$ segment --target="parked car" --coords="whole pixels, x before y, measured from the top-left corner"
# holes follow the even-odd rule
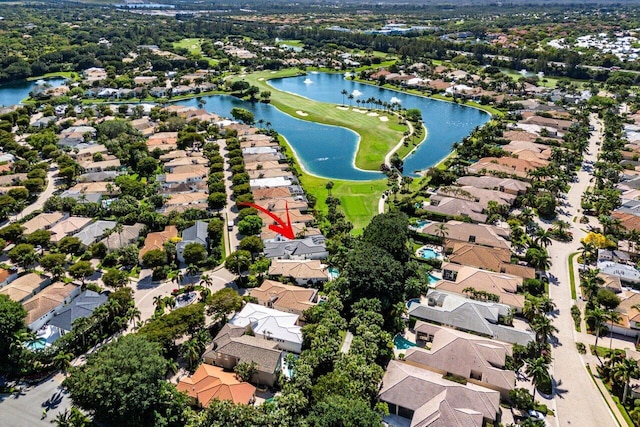
[[[544,420],[545,416],[545,415],[538,411],[534,410],[529,410],[528,413],[529,418],[535,419],[538,420]]]

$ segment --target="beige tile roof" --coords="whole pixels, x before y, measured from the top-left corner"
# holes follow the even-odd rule
[[[59,221],[64,218],[65,214],[60,212],[53,212],[51,213],[42,213],[21,225],[23,226],[25,236],[26,235],[30,234],[37,230],[41,230],[48,229]]]
[[[23,303],[24,308],[27,312],[26,323],[28,325],[64,303],[65,299],[69,297],[78,287],[78,286],[71,283],[66,284],[62,282],[57,282],[48,286],[41,291],[40,292]]]
[[[188,193],[172,194],[165,202],[166,206],[183,205],[189,205],[207,201],[208,196],[207,193],[201,192],[191,192],[193,193]]]
[[[275,161],[245,161],[245,168],[247,171],[252,170],[281,169],[285,165],[279,162]]]
[[[300,315],[309,308],[314,306],[317,293],[316,289],[307,288],[291,285],[287,285],[271,280],[265,280],[261,286],[250,290],[249,295],[257,299],[259,304],[281,311]]]
[[[328,278],[327,266],[323,264],[320,260],[287,260],[273,259],[269,268],[269,275],[274,276],[292,277],[296,279],[316,279],[327,280]]]
[[[524,295],[516,293],[522,285],[523,278],[503,273],[492,272],[471,267],[448,263],[444,263],[442,266],[443,273],[446,270],[458,271],[455,281],[445,280],[438,281],[435,285],[436,289],[454,292],[463,295],[464,288],[473,288],[478,291],[484,291],[498,296],[501,303],[509,305],[520,310],[524,307]]]
[[[83,217],[72,216],[60,221],[56,224],[50,229],[52,242],[57,242],[66,236],[75,233],[83,228],[93,221],[92,219]]]
[[[505,369],[506,356],[512,354],[512,345],[450,329],[436,326],[430,349],[426,349],[417,347],[407,350],[404,360],[416,364],[443,372],[448,372],[469,379],[472,375],[472,371],[481,376],[480,381],[506,391],[513,389],[516,381],[515,372]]]
[[[447,242],[453,243],[458,242],[474,243],[479,245],[509,249],[511,249],[510,243],[505,239],[509,237],[509,231],[498,227],[482,224],[474,224],[451,220],[444,224],[447,228],[445,238]],[[429,224],[424,228],[423,233],[437,236],[439,223],[435,222]]]
[[[246,382],[239,381],[233,372],[225,372],[222,368],[206,364],[201,364],[193,375],[181,379],[177,386],[177,390],[184,392],[191,397],[196,400],[204,407],[207,408],[212,400],[227,400],[237,404],[242,404],[246,405],[252,402],[256,389],[254,386]]]
[[[112,182],[104,181],[100,181],[98,182],[93,182],[79,183],[69,189],[69,191],[90,194],[99,194],[103,195],[112,194],[119,194],[119,187]],[[111,191],[108,190],[111,189]]]
[[[286,187],[278,187],[276,188],[257,188],[253,190],[253,195],[255,200],[276,199],[290,197],[292,192]]]
[[[314,220],[313,216],[309,214],[305,214],[301,213],[298,209],[289,208],[289,216],[291,223],[306,223],[310,222]],[[276,222],[267,214],[259,210],[258,214],[263,221],[264,224],[275,224]]]
[[[305,211],[308,209],[308,205],[305,201],[297,200],[292,197],[284,197],[286,198],[270,199],[264,199],[256,202],[256,204],[272,212],[277,212],[284,211],[288,206],[288,209],[297,209],[301,211]]]
[[[530,267],[511,264],[511,252],[503,248],[489,248],[467,243],[457,242],[452,245],[453,251],[449,257],[449,261],[456,264],[465,265],[482,269],[511,274],[525,278],[535,278],[535,270]]]
[[[14,301],[19,302],[27,298],[40,288],[45,279],[42,277],[34,273],[29,273],[18,278],[6,286],[0,289],[0,294],[4,294]]]
[[[465,385],[443,379],[441,374],[437,373],[403,362],[392,360],[387,367],[379,395],[380,400],[414,411],[412,426],[429,427],[483,427],[483,419],[496,420],[500,411],[500,392],[469,383]]]
[[[164,250],[163,244],[170,239],[178,236],[178,231],[175,225],[167,225],[164,231],[158,232],[154,232],[150,233],[146,236],[144,246],[140,249],[139,254],[139,259],[142,260],[144,254],[151,250],[157,249]]]

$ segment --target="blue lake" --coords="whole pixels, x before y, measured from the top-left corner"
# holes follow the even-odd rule
[[[318,101],[338,104],[349,103],[348,99],[341,94],[343,89],[354,96],[351,104],[357,107],[356,100],[361,99],[373,98],[388,102],[399,102],[403,108],[416,108],[421,110],[423,121],[427,129],[427,137],[411,155],[405,159],[404,174],[411,174],[415,171],[422,170],[435,165],[450,153],[454,142],[460,141],[469,134],[475,128],[482,125],[490,119],[490,115],[482,110],[404,93],[352,81],[344,78],[343,74],[311,73],[305,76],[270,80],[268,84],[277,89],[293,93]]]
[[[38,83],[43,81],[21,81],[19,82],[15,82],[4,85],[0,85],[0,106],[6,106],[4,107],[20,104],[22,100],[28,97],[30,92],[37,86]],[[51,78],[44,81],[52,87],[57,87],[63,84],[67,80],[63,78]]]
[[[356,180],[371,180],[384,178],[383,173],[356,169],[353,162],[358,138],[357,134],[345,128],[324,125],[298,119],[288,115],[268,104],[247,102],[231,96],[221,95],[202,97],[206,102],[203,108],[210,112],[223,116],[231,117],[230,110],[235,107],[241,107],[253,112],[256,121],[263,120],[265,126],[267,122],[289,141],[304,169],[312,174],[333,179]],[[178,105],[197,106],[198,99],[192,99],[177,102]]]

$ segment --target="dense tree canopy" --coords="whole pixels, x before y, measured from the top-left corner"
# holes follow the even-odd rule
[[[86,364],[72,369],[70,375],[64,382],[69,392],[74,404],[94,415],[95,420],[106,425],[139,427],[144,426],[169,425],[183,425],[185,420],[168,409],[173,406],[174,394],[170,389],[174,388],[164,378],[167,368],[167,361],[162,357],[160,346],[139,335],[134,334],[121,337],[116,341],[106,345],[97,352],[88,356]],[[172,420],[166,418],[169,413]]]

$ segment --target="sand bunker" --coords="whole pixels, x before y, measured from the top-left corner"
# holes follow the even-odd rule
[[[379,114],[374,112],[371,112],[366,115],[370,116],[375,117],[379,116]]]
[[[308,114],[302,111],[298,110],[295,112],[299,115],[305,117],[303,116],[308,116]]]
[[[355,108],[352,111],[354,112],[363,114],[367,112],[366,111]]]
[[[262,78],[258,78],[258,81],[264,81],[265,79],[261,77]]]
[[[340,106],[335,107],[340,110],[341,110],[345,111],[349,109],[346,107]]]
[[[388,122],[389,120],[390,119],[386,116],[379,116],[379,120],[383,122]]]

